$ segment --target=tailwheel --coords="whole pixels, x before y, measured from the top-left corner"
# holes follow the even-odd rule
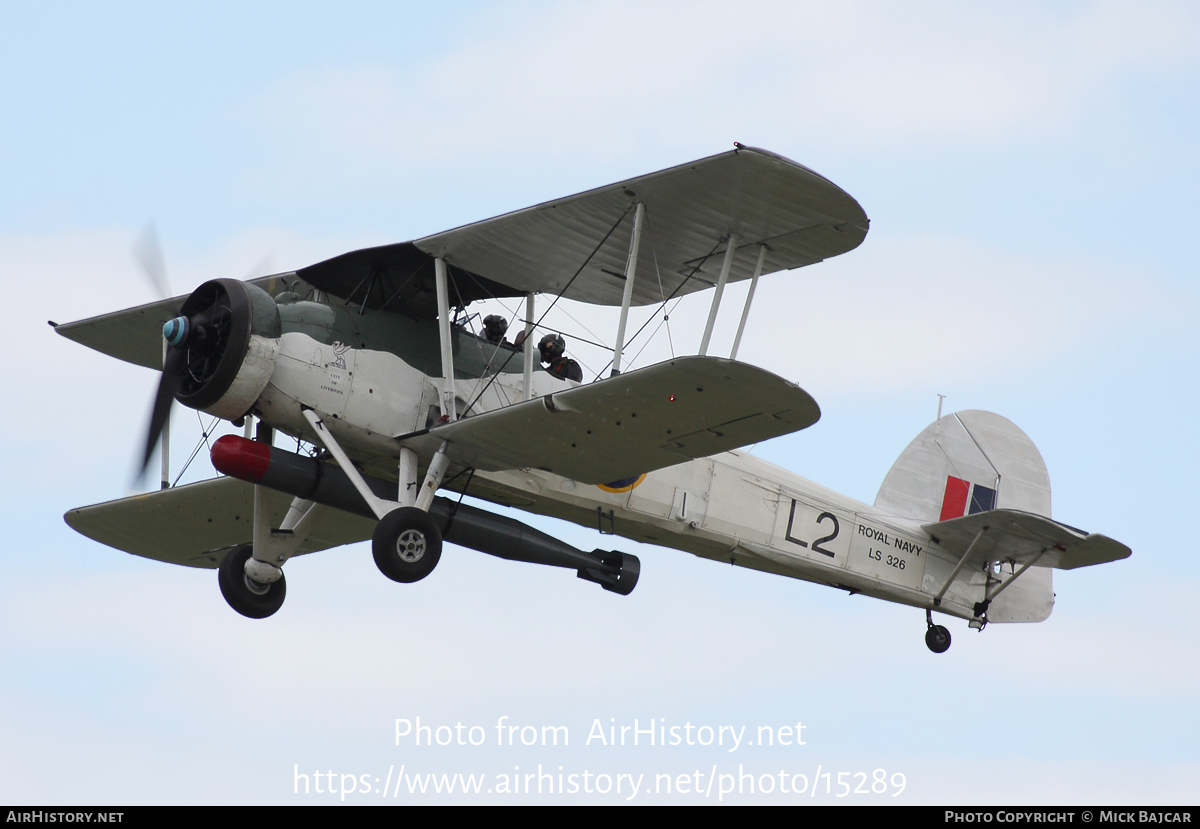
[[[929,627],[925,636],[925,641],[928,648],[935,653],[943,653],[950,648],[951,640],[951,635],[946,627],[939,625],[934,625]]]
[[[281,573],[277,581],[267,584],[255,581],[246,574],[245,566],[252,554],[252,546],[241,546],[230,550],[223,558],[218,571],[218,580],[221,591],[228,604],[236,611],[246,617],[257,619],[269,617],[279,610],[284,601],[286,593],[285,579]]]
[[[943,653],[948,650],[951,644],[951,635],[947,628],[941,625],[935,625],[932,621],[931,613],[927,608],[927,621],[928,627],[925,636],[925,641],[928,648],[934,653]]]
[[[434,519],[426,512],[415,507],[401,507],[389,512],[378,524],[372,536],[373,557],[380,571],[389,578],[397,582],[410,583],[423,579],[433,570],[440,558],[442,543],[441,533]]]

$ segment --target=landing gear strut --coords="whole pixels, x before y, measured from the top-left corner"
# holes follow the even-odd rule
[[[943,653],[950,648],[951,640],[951,635],[947,628],[941,625],[935,625],[932,620],[931,611],[927,609],[926,613],[927,617],[927,631],[925,637],[925,641],[928,648],[935,653]]]
[[[442,536],[436,521],[428,513],[449,463],[445,440],[430,462],[424,482],[416,489],[417,456],[410,449],[400,449],[398,477],[398,501],[390,501],[375,494],[313,409],[303,408],[302,413],[309,422],[317,437],[336,459],[340,468],[371,511],[379,519],[372,537],[373,557],[379,569],[387,576],[397,582],[410,583],[424,578],[434,569],[440,557]]]
[[[249,618],[259,619],[269,617],[281,608],[285,598],[286,586],[282,573],[273,583],[266,584],[255,581],[246,574],[246,564],[252,553],[252,546],[242,546],[231,549],[224,557],[219,567],[218,577],[220,589],[227,602],[235,611]]]

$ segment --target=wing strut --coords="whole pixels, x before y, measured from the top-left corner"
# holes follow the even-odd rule
[[[620,316],[610,376],[614,377],[620,374],[621,359],[625,336],[628,314],[632,299],[641,233],[644,220],[644,203],[639,201],[636,207],[633,232],[626,266],[625,283],[623,292]]]
[[[444,380],[442,391],[442,414],[452,421],[457,419],[452,351],[447,282],[447,272],[445,260],[440,256],[435,259],[435,278],[438,309],[442,372]]]
[[[978,531],[943,586],[934,597],[933,602],[933,606],[940,606],[941,600],[954,580],[960,572],[967,561],[970,554],[978,542],[990,527],[985,526]]]
[[[630,208],[626,207],[625,211],[620,215],[601,241],[571,278],[567,284],[553,300],[534,326],[526,326],[530,332],[544,319],[557,302],[562,297],[583,271],[587,265],[621,223]],[[476,393],[475,397],[464,407],[463,416],[467,416],[475,405],[501,374],[516,352],[509,354],[500,368],[495,371],[486,385]],[[525,359],[532,359],[530,355]],[[531,352],[526,352],[527,356]]]
[[[718,280],[714,293],[699,351],[699,356],[706,356],[715,321],[720,305],[724,289],[728,280],[733,260],[737,248],[738,236],[731,234],[726,241],[726,250]]]
[[[533,347],[532,336],[534,328],[535,304],[535,294],[531,292],[526,295],[525,323],[522,343],[523,349],[523,400],[529,400],[531,396],[531,390],[533,363]]]
[[[766,244],[760,244],[757,261],[748,292],[738,329],[730,355],[731,360],[736,358],[756,288],[757,283],[763,268],[767,248]]]

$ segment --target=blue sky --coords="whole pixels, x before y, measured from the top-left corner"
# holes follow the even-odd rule
[[[903,803],[1194,803],[1198,689],[1193,545],[1198,290],[1193,245],[1200,19],[1188,4],[711,3],[533,3],[212,5],[186,12],[151,4],[0,5],[0,273],[7,296],[4,518],[10,537],[0,567],[0,800],[51,803],[295,803],[339,800],[293,794],[295,769],[385,777],[389,769],[497,774],[563,765],[567,772],[646,773],[831,771],[904,773]],[[220,597],[214,574],[134,559],[73,534],[60,519],[67,508],[123,495],[157,376],[69,344],[45,326],[152,300],[129,250],[147,220],[156,221],[176,292],[214,277],[299,267],[354,248],[411,238],[728,149],[734,140],[776,151],[821,172],[857,198],[873,221],[865,244],[847,256],[763,282],[740,356],[802,384],[820,402],[824,418],[810,430],[755,447],[757,455],[868,503],[901,449],[934,417],[940,392],[949,410],[983,408],[1008,416],[1035,440],[1051,471],[1055,518],[1129,543],[1131,560],[1054,576],[1058,604],[1047,623],[973,631],[953,622],[954,647],[940,658],[925,651],[921,612],[627,543],[643,559],[643,579],[630,598],[615,597],[565,574],[449,549],[435,574],[417,586],[388,583],[363,544],[293,561],[285,609],[262,624],[236,617]],[[807,745],[786,750],[583,746],[593,720],[721,725],[806,724]],[[396,717],[435,723],[568,725],[570,749],[394,746]],[[707,297],[682,303],[671,319],[677,351],[696,347]],[[534,522],[589,550],[601,541],[586,529]],[[574,323],[611,331],[611,313],[574,305]],[[187,454],[199,435],[182,412],[174,454]],[[737,317],[727,313],[713,342],[727,349]],[[619,802],[612,795],[566,796],[557,802]],[[798,801],[777,792],[733,802]],[[642,364],[670,353],[656,340]],[[804,802],[876,802],[822,795]]]

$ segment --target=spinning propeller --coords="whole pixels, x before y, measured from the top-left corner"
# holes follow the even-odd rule
[[[146,226],[133,246],[133,253],[140,265],[144,276],[160,299],[168,299],[171,295],[162,249],[154,223],[150,221]],[[164,350],[163,373],[152,409],[151,421],[149,426],[145,456],[134,477],[135,484],[143,479],[155,444],[161,436],[168,418],[177,384],[168,381],[170,364],[175,361],[169,350]]]
[[[172,404],[177,399],[194,408],[203,409],[220,397],[232,380],[231,367],[236,373],[236,365],[225,358],[230,349],[230,334],[236,327],[234,318],[241,316],[248,321],[248,316],[237,313],[249,304],[240,300],[234,280],[213,280],[202,285],[185,300],[177,315],[163,326],[165,344],[162,374],[154,399],[145,445],[145,451],[135,479],[140,481],[144,476],[156,445],[161,440],[168,421]],[[155,228],[152,222],[143,231],[134,247],[134,252],[147,279],[161,298],[166,299],[171,296],[164,258]],[[234,350],[245,347],[241,340],[249,337],[248,329],[244,338],[235,336]],[[235,357],[240,364],[241,354]]]
[[[162,329],[167,344],[161,377],[154,401],[144,454],[138,477],[144,475],[154,449],[160,438],[169,416],[171,406],[177,396],[189,397],[195,395],[211,381],[220,366],[228,344],[234,316],[229,295],[218,282],[209,282],[193,293],[183,305],[180,315],[168,321]]]

